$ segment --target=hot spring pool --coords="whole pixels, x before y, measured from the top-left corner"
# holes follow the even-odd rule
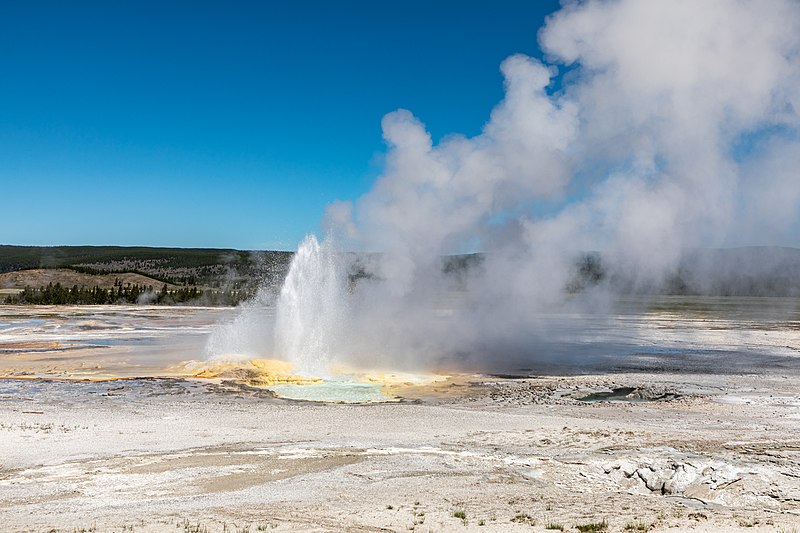
[[[348,403],[377,403],[398,401],[397,397],[386,395],[380,385],[350,381],[325,381],[320,383],[304,384],[287,384],[271,385],[266,387],[281,398],[321,402]]]

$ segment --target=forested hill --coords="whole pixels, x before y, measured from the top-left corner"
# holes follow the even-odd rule
[[[65,246],[45,247],[0,245],[0,273],[37,268],[66,268],[90,274],[107,274],[133,272],[142,274],[159,281],[181,286],[232,287],[251,285],[254,280],[280,283],[285,275],[292,256],[292,252],[272,251],[243,251],[230,249],[176,248],[102,246]]]
[[[105,287],[103,279],[109,278],[114,286],[168,284],[171,292],[186,287],[252,292],[260,285],[280,286],[288,270],[293,253],[281,251],[246,251],[227,249],[130,247],[108,246],[74,246],[40,247],[0,245],[0,274],[24,270],[28,279],[32,277],[31,269],[48,269],[53,278],[42,283],[17,283],[7,286],[21,289],[23,285],[46,287],[48,281],[66,286]],[[576,260],[574,275],[566,291],[579,292],[597,284],[604,284],[618,292],[735,296],[800,296],[800,249],[780,247],[744,247],[742,248],[696,250],[685,255],[679,266],[659,280],[644,284],[597,253],[584,254]],[[443,273],[457,278],[479,266],[486,257],[483,253],[443,257]],[[58,273],[52,269],[68,269],[74,273],[91,275],[91,279],[85,282],[74,281],[65,273]],[[122,274],[141,274],[153,281],[123,278]],[[357,269],[351,275],[353,281],[367,275]]]

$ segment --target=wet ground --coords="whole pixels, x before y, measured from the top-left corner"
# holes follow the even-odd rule
[[[629,298],[618,303],[612,312],[542,314],[535,326],[540,332],[534,349],[515,357],[513,347],[497,347],[498,353],[484,359],[490,363],[466,362],[460,370],[520,376],[527,374],[648,371],[736,373],[791,368],[800,354],[800,298],[774,298],[661,297],[656,299]],[[270,351],[274,309],[244,315],[232,308],[169,307],[161,306],[0,306],[0,376],[92,379],[118,377],[192,377],[217,356],[235,354],[241,362],[256,358],[270,359],[275,356]],[[252,324],[238,324],[242,318],[256,321]]]
[[[170,307],[160,306],[6,306],[0,306],[0,375],[10,377],[33,377],[79,379],[97,379],[121,377],[151,377],[177,374],[173,366],[187,360],[203,358],[208,335],[214,325],[234,311],[227,308]]]

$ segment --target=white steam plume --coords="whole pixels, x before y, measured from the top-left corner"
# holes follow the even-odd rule
[[[435,145],[421,121],[404,109],[388,114],[381,125],[389,148],[384,172],[371,191],[353,203],[332,203],[326,217],[330,246],[380,253],[361,265],[371,277],[359,280],[343,305],[318,321],[337,325],[313,332],[331,357],[365,365],[381,357],[394,366],[428,366],[440,361],[485,359],[487,352],[541,359],[569,329],[569,320],[553,323],[542,313],[567,312],[604,296],[599,289],[571,299],[565,293],[578,251],[600,250],[614,270],[642,285],[658,284],[688,249],[759,242],[771,244],[796,228],[800,192],[800,117],[800,3],[789,0],[754,1],[724,0],[621,0],[570,2],[547,20],[538,37],[550,65],[520,54],[501,63],[506,92],[479,136],[451,135]],[[480,250],[487,253],[481,267],[470,272],[465,291],[453,292],[452,279],[442,275],[442,255]],[[567,69],[556,91],[552,84],[559,67]]]

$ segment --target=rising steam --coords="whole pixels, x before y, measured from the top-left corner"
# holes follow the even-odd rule
[[[796,232],[800,184],[800,3],[789,1],[619,0],[570,2],[547,20],[538,37],[548,63],[521,55],[512,55],[501,64],[506,93],[477,137],[452,135],[435,144],[421,121],[404,109],[387,114],[381,123],[388,148],[385,170],[371,190],[357,201],[332,203],[324,219],[328,236],[321,246],[312,237],[301,246],[280,297],[274,353],[316,373],[326,361],[415,367],[507,357],[538,359],[554,355],[553,343],[576,334],[568,319],[575,312],[603,308],[610,296],[603,283],[576,296],[567,292],[579,252],[601,251],[610,270],[637,285],[657,285],[691,248],[783,243]],[[442,269],[444,255],[484,251],[483,261],[456,280]],[[376,252],[370,255],[344,255],[344,251]]]

